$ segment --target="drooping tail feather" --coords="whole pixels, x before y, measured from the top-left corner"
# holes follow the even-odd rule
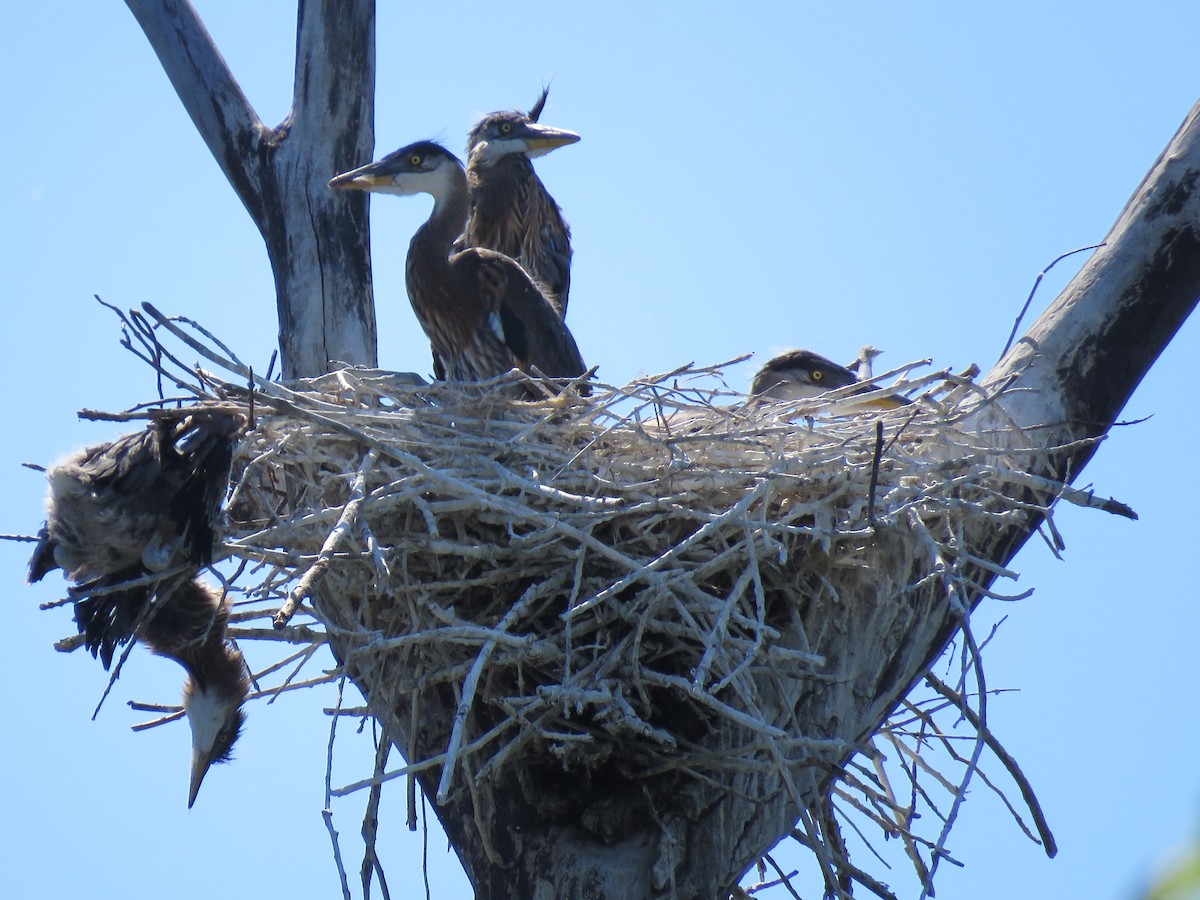
[[[107,671],[110,667],[115,651],[133,638],[139,618],[146,607],[154,589],[152,585],[141,585],[121,590],[118,586],[143,574],[140,570],[130,569],[76,588],[73,592],[80,595],[74,605],[74,616],[80,634],[84,635],[84,645],[94,657],[98,657]]]

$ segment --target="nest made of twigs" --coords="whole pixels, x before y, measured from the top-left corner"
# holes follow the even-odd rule
[[[1007,463],[997,440],[960,431],[946,414],[974,385],[947,383],[919,404],[875,416],[839,416],[853,400],[759,407],[718,388],[690,386],[710,371],[689,369],[619,388],[598,386],[589,399],[571,393],[543,403],[512,402],[494,391],[442,385],[415,388],[377,372],[346,370],[260,400],[256,426],[237,452],[226,550],[263,566],[261,596],[288,596],[279,624],[307,597],[325,627],[358,635],[348,665],[388,664],[387,698],[376,682],[370,702],[381,709],[404,709],[407,693],[436,684],[452,684],[470,718],[457,723],[445,753],[440,795],[450,788],[456,765],[471,779],[489,777],[520,753],[551,757],[567,768],[595,769],[618,748],[623,764],[647,773],[677,767],[701,771],[728,764],[698,742],[719,718],[768,740],[787,738],[778,725],[756,715],[750,673],[771,666],[816,683],[828,677],[817,632],[837,623],[812,619],[813,606],[837,600],[840,586],[866,572],[898,573],[878,603],[943,586],[910,575],[970,556],[955,540],[967,520],[1022,517],[1029,477]],[[996,472],[1014,487],[1012,503],[994,490]],[[822,736],[790,736],[819,746]],[[993,487],[971,492],[986,477]]]
[[[198,402],[240,407],[252,425],[237,449],[220,555],[233,560],[211,572],[235,598],[230,637],[304,645],[256,675],[294,669],[263,697],[349,675],[368,696],[369,709],[405,750],[407,767],[386,773],[382,754],[373,777],[332,792],[336,796],[407,773],[435,773],[438,802],[465,788],[486,843],[493,828],[477,786],[534,772],[566,775],[564,792],[544,778],[525,796],[540,817],[572,821],[606,839],[618,837],[641,793],[609,797],[605,785],[657,782],[649,812],[688,780],[714,788],[732,773],[778,772],[803,811],[794,775],[807,767],[820,799],[792,836],[815,852],[829,885],[846,852],[828,839],[832,810],[843,803],[901,840],[924,885],[931,884],[922,846],[934,865],[985,744],[1016,781],[1049,852],[1054,844],[1025,778],[982,721],[983,682],[963,603],[970,591],[986,594],[979,574],[1013,576],[965,538],[1041,517],[1056,541],[1051,509],[1056,498],[1130,515],[1128,508],[1029,473],[1042,455],[971,379],[944,371],[890,385],[918,402],[886,413],[864,414],[853,388],[789,405],[762,406],[723,386],[722,366],[688,367],[621,386],[594,384],[588,397],[573,387],[542,402],[519,402],[495,386],[428,385],[410,375],[351,368],[290,386],[257,377],[222,343],[193,321],[167,318],[149,306],[125,317],[125,344],[169,382]],[[903,699],[913,674],[926,670],[930,645],[907,639],[928,620],[962,630],[971,649],[952,688],[928,674],[933,696]],[[186,365],[160,341],[164,330],[230,374],[224,377]],[[299,682],[299,671],[328,642],[340,664],[336,672]],[[949,815],[937,811],[918,778],[929,772],[954,798]],[[909,830],[924,802],[943,824],[936,843]],[[970,759],[953,750],[961,715],[973,729]],[[420,697],[442,702],[440,722],[423,715]],[[931,739],[947,749],[942,763],[928,759]],[[900,754],[898,772],[883,764],[888,746]],[[848,730],[836,717],[855,707],[859,717]],[[886,888],[853,869],[878,896],[891,897]],[[975,712],[967,684],[972,667],[979,692]],[[971,410],[995,410],[985,431]],[[934,719],[944,710],[956,720],[949,728]],[[888,781],[898,775],[912,783],[896,791]],[[145,418],[139,409],[107,418]]]

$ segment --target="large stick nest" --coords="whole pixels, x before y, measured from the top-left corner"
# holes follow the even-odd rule
[[[687,368],[620,387],[597,385],[586,399],[573,390],[537,404],[504,399],[504,391],[440,384],[427,387],[383,371],[348,369],[290,387],[257,379],[252,410],[246,389],[198,370],[174,381],[199,397],[239,403],[256,422],[237,450],[224,551],[245,563],[234,582],[259,604],[272,603],[281,640],[297,638],[285,625],[299,610],[320,622],[377,713],[404,718],[419,732],[418,693],[444,688],[456,715],[409,767],[439,770],[437,797],[535,769],[571,772],[574,792],[606,770],[637,781],[666,773],[695,779],[809,760],[838,763],[867,748],[871,733],[908,689],[887,684],[883,669],[904,661],[907,623],[957,600],[967,572],[1005,574],[961,536],[1048,512],[1056,497],[1101,507],[1091,496],[1026,474],[1032,447],[1015,432],[971,433],[957,419],[964,400],[988,402],[972,381],[942,372],[893,387],[924,397],[912,406],[875,415],[853,414],[858,397],[759,407],[723,387],[719,368]],[[874,667],[865,690],[880,689],[875,720],[851,741],[802,708],[825,692],[864,689],[861,669]],[[601,810],[600,790],[584,799],[542,791],[533,801],[545,816],[571,815],[603,837],[619,837],[623,824]],[[907,833],[902,808],[880,771],[875,788],[851,778],[882,827]],[[236,374],[247,371],[156,315],[174,333]],[[764,676],[791,684],[784,708],[764,693]],[[160,346],[153,363],[164,372]]]
[[[229,553],[268,564],[271,593],[313,599],[313,614],[342,637],[358,632],[348,664],[391,674],[371,679],[373,708],[407,711],[409,693],[438,684],[453,685],[461,712],[445,756],[440,795],[451,786],[455,765],[465,784],[487,777],[518,756],[554,756],[565,768],[594,769],[618,752],[622,770],[646,773],[682,768],[702,773],[744,763],[744,747],[730,747],[725,760],[698,739],[724,722],[766,739],[828,746],[822,735],[789,734],[758,711],[753,674],[768,666],[815,685],[833,679],[820,652],[823,633],[849,620],[838,599],[859,592],[864,577],[878,582],[874,603],[919,609],[946,596],[945,577],[920,577],[975,558],[956,539],[969,521],[1023,518],[1028,477],[983,437],[962,433],[943,413],[958,397],[874,416],[837,417],[838,403],[750,409],[718,389],[680,386],[711,372],[689,371],[535,405],[503,400],[497,393],[443,385],[413,389],[380,373],[339,371],[289,395],[294,412],[262,411],[239,451],[229,512]],[[972,486],[999,473],[1014,487],[1012,500]],[[883,632],[871,638],[902,643],[904,634]]]

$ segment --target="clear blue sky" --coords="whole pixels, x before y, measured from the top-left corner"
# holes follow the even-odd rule
[[[1038,270],[1062,252],[1098,241],[1200,94],[1195,44],[1200,7],[1192,3],[1063,3],[846,5],[786,3],[745,6],[693,3],[568,5],[379,4],[376,156],[417,138],[440,137],[457,150],[480,113],[531,104],[545,79],[553,86],[543,121],[578,131],[583,140],[538,162],[540,173],[565,210],[576,236],[570,323],[585,356],[609,380],[800,345],[846,361],[866,342],[886,350],[887,365],[932,356],[938,366],[992,365]],[[148,299],[167,312],[195,316],[259,367],[271,356],[276,330],[270,270],[258,235],[200,140],[123,3],[18,3],[7,10],[0,72],[5,204],[0,212],[8,350],[0,364],[9,387],[0,474],[7,496],[0,532],[34,532],[41,521],[43,481],[19,462],[47,463],[76,447],[111,437],[114,428],[76,421],[78,407],[121,409],[153,395],[151,373],[118,346],[114,318],[91,295],[128,308]],[[1188,518],[1197,501],[1188,459],[1198,439],[1193,385],[1200,330],[1190,321],[1134,396],[1123,417],[1152,419],[1114,432],[1080,480],[1135,506],[1139,523],[1067,508],[1057,518],[1069,549],[1060,563],[1035,539],[1014,562],[1032,599],[982,607],[979,627],[1008,615],[985,660],[990,686],[1020,688],[990,703],[991,725],[1033,781],[1062,849],[1048,861],[980,788],[971,794],[949,846],[965,868],[942,867],[938,896],[1130,898],[1172,846],[1195,836],[1200,820],[1195,636],[1200,630]],[[2,545],[9,630],[0,670],[10,701],[0,746],[7,835],[0,842],[0,892],[9,897],[125,895],[337,897],[337,881],[320,813],[331,691],[312,691],[252,710],[236,763],[210,773],[194,810],[185,810],[189,740],[182,724],[133,735],[126,699],[177,701],[182,674],[174,664],[137,652],[97,722],[88,720],[106,679],[90,657],[56,655],[50,643],[73,630],[68,611],[37,611],[63,591],[56,574],[32,589],[23,585],[27,546]],[[295,10],[280,3],[198,2],[202,15],[264,121],[279,122],[289,106]],[[381,364],[423,370],[430,357],[403,292],[403,254],[429,202],[379,198],[372,209]],[[420,836],[404,832],[401,791],[385,797],[381,843],[396,897],[419,884]],[[468,888],[440,836],[430,835],[435,898],[466,897]],[[369,749],[347,729],[334,782],[352,782],[370,768]],[[349,866],[356,870],[361,796],[334,806]],[[1042,310],[1076,267],[1055,269],[1034,305]],[[915,897],[902,866],[884,879]],[[731,385],[745,387],[755,363],[730,371]]]

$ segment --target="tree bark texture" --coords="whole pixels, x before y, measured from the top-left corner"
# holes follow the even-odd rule
[[[126,0],[198,130],[264,238],[275,279],[283,376],[288,379],[323,374],[336,362],[375,366],[378,357],[371,272],[366,194],[331,191],[326,184],[332,176],[372,158],[375,52],[373,0],[348,0],[336,3],[300,0],[293,105],[286,120],[273,129],[262,124],[188,0]]]

